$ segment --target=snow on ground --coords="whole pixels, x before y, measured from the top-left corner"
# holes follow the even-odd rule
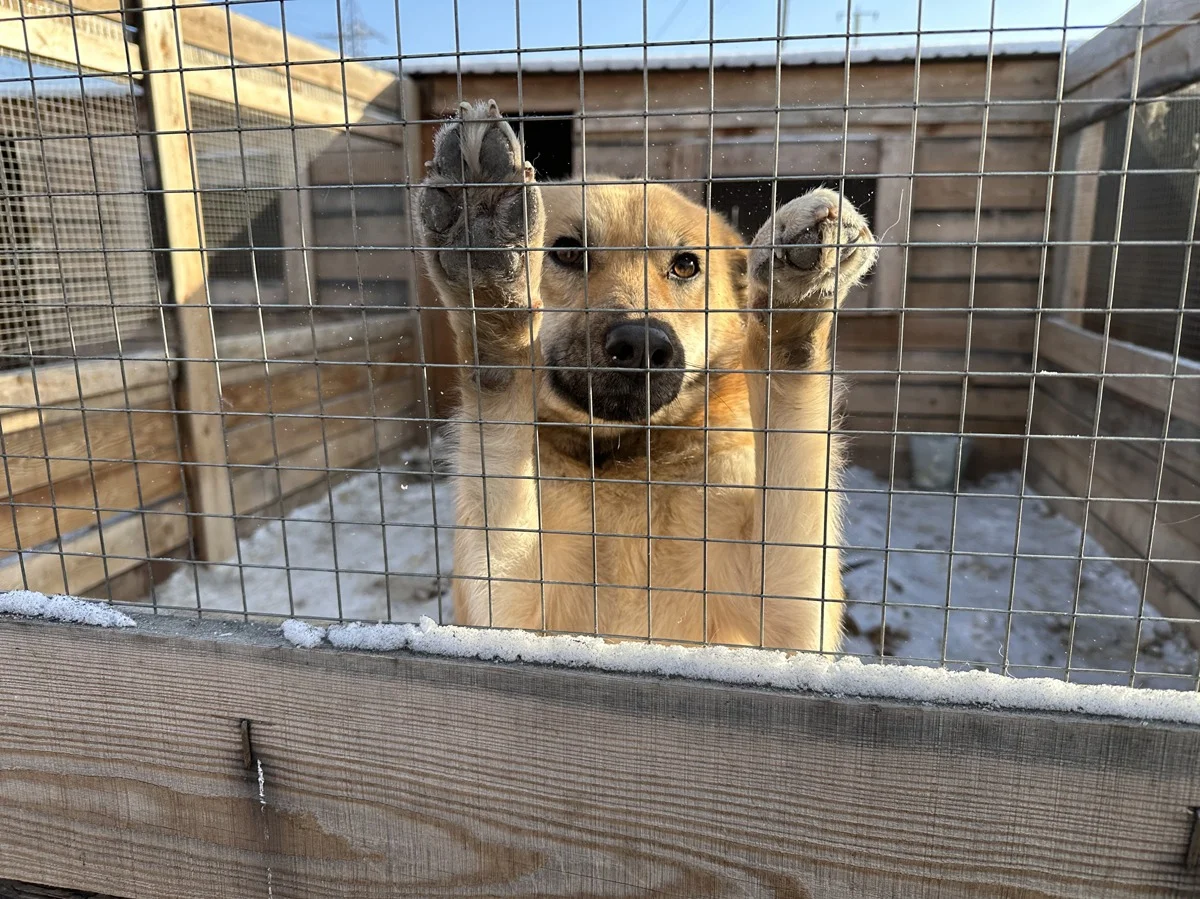
[[[1020,559],[1014,566],[1019,480],[1017,472],[991,476],[976,485],[965,485],[955,507],[952,497],[907,492],[899,481],[892,499],[890,541],[887,537],[887,483],[862,468],[852,468],[847,477],[845,576],[849,625],[846,652],[879,659],[882,633],[884,655],[894,661],[951,660],[959,666],[1004,670],[1006,644],[1010,675],[1063,677],[1072,633],[1072,602],[1080,572],[1080,529],[1071,522],[1053,514],[1043,500],[1028,491],[1021,515]],[[241,565],[183,566],[157,588],[158,602],[170,606],[241,612],[243,594],[248,612],[330,619],[416,621],[422,616],[452,624],[443,577],[452,570],[452,529],[438,527],[435,559],[434,498],[439,526],[453,522],[450,484],[404,473],[406,467],[428,469],[423,449],[392,470],[360,474],[334,488],[331,505],[328,497],[291,511],[285,525],[271,521],[240,543]],[[1072,680],[1126,684],[1137,634],[1140,586],[1089,537],[1083,562],[1071,660]],[[1147,605],[1138,654],[1138,686],[1189,687],[1189,680],[1161,675],[1197,673],[1197,654],[1184,636]],[[1074,557],[1063,559],[1028,558],[1028,553]],[[950,555],[952,521],[955,525],[952,577]]]
[[[272,520],[239,542],[239,556],[222,565],[181,565],[166,581],[155,586],[157,602],[166,606],[240,612],[244,595],[245,612],[352,619],[415,621],[422,615],[439,618],[439,592],[448,586],[436,576],[451,572],[452,529],[437,527],[435,552],[434,511],[439,525],[452,524],[453,506],[449,483],[405,473],[405,467],[428,471],[428,458],[423,451],[408,454],[397,468],[354,476],[334,487],[331,495],[292,510],[283,522]]]
[[[910,492],[900,482],[892,496],[890,541],[887,537],[887,482],[858,467],[849,471],[845,487],[853,492],[847,498],[846,545],[843,561],[850,634],[845,650],[877,657],[885,616],[884,591],[886,563],[886,625],[882,632],[885,655],[908,660],[952,660],[1002,671],[1007,643],[1009,674],[1062,676],[1067,668],[1072,624],[1072,606],[1078,583],[1079,595],[1071,659],[1073,681],[1127,684],[1137,636],[1140,585],[1089,536],[1079,563],[1081,530],[1071,521],[1056,514],[1029,488],[1021,504],[1019,472],[991,475],[978,484],[965,485],[956,502],[953,497]],[[1145,606],[1138,658],[1138,672],[1196,675],[1198,655],[1186,638],[1149,605]],[[1189,687],[1186,678],[1139,677],[1139,686]],[[1021,508],[1019,559],[1014,565],[1019,504]],[[1033,558],[1029,555],[1069,557],[1064,559]],[[1107,669],[1105,674],[1078,669]]]

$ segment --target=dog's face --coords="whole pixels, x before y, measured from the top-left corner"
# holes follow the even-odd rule
[[[742,240],[720,216],[689,200],[668,185],[611,182],[586,185],[547,185],[542,188],[547,216],[540,291],[543,307],[540,341],[547,374],[539,401],[544,411],[563,421],[621,424],[652,422],[658,424],[683,423],[705,400],[704,368],[739,368],[743,324],[740,313],[745,296],[746,258]]]

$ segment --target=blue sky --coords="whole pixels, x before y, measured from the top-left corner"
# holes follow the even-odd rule
[[[347,3],[355,3],[358,20],[377,34],[360,42],[359,55],[396,57],[398,19],[404,56],[454,53],[457,45],[464,51],[510,51],[517,47],[517,8],[520,12],[520,47],[524,49],[570,46],[584,45],[640,43],[646,35],[652,43],[706,40],[712,32],[718,39],[769,39],[777,33],[778,0],[456,0],[352,0],[341,0],[341,21],[349,21]],[[1053,29],[997,32],[997,41],[1060,41],[1066,0],[995,0],[994,10],[989,0],[922,0],[920,17],[922,30],[957,33],[926,34],[922,43],[985,43],[992,15],[998,29]],[[290,32],[336,47],[339,12],[338,0],[265,0],[238,4],[235,10],[278,27],[285,15]],[[845,0],[818,3],[811,0],[790,0],[788,34],[798,36],[787,45],[790,50],[823,50],[844,48],[847,28]],[[853,0],[863,32],[915,32],[918,22],[918,0]],[[1133,6],[1133,0],[1071,0],[1068,19],[1071,42],[1088,36],[1076,26],[1103,27]],[[858,40],[861,47],[913,45],[912,35],[883,34]],[[774,52],[773,42],[718,45],[717,52]],[[705,53],[708,46],[657,47],[656,53]],[[641,51],[608,49],[595,54],[633,53],[640,56]]]

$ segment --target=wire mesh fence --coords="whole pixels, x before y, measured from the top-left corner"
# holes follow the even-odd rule
[[[1200,351],[1196,348],[1198,159],[1196,14],[1148,1],[1121,16],[1067,4],[1034,22],[984,3],[979,24],[958,26],[921,2],[866,33],[849,5],[837,27],[802,26],[786,3],[751,10],[738,31],[723,4],[634,5],[636,39],[590,39],[594,8],[447,6],[442,41],[422,36],[444,12],[388,6],[366,51],[347,29],[332,50],[304,38],[286,3],[238,2],[182,6],[0,1],[0,412],[7,509],[0,518],[0,586],[100,597],[185,614],[460,623],[643,639],[845,652],[866,659],[1182,689],[1200,688]],[[551,13],[569,23],[521,39]]]

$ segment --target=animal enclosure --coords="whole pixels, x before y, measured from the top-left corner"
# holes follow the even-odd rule
[[[36,884],[132,897],[172,895],[643,895],[999,895],[1195,895],[1200,879],[1196,721],[1175,717],[1141,729],[1093,716],[918,706],[898,694],[881,704],[597,673],[331,652],[326,643],[364,623],[456,626],[453,586],[477,575],[457,567],[454,448],[447,425],[483,363],[463,355],[421,256],[420,192],[438,133],[466,101],[495,99],[539,176],[583,193],[613,178],[664,184],[725,217],[747,247],[777,207],[826,186],[868,218],[879,254],[871,274],[829,309],[831,361],[807,376],[844,385],[835,407],[847,457],[844,475],[793,490],[841,496],[843,530],[814,544],[839,550],[845,615],[839,656],[867,663],[1139,688],[1150,705],[1200,694],[1200,14],[1194,3],[1146,0],[1117,18],[1065,4],[1054,21],[1015,21],[985,2],[970,26],[943,27],[921,4],[870,33],[848,4],[835,31],[812,30],[785,1],[740,31],[727,4],[693,2],[684,38],[655,37],[656,19],[679,25],[674,4],[634,3],[633,40],[591,39],[598,11],[566,5],[570,39],[530,38],[538,4],[518,2],[481,44],[464,25],[475,6],[389,4],[365,53],[339,2],[327,47],[287,2],[0,1],[0,587],[108,601],[138,624],[126,633],[0,620],[22,733],[0,738],[0,768],[27,772],[30,785],[1,776],[0,874],[21,897]],[[641,582],[607,585],[595,572],[611,534],[598,529],[606,475],[591,414],[587,434],[591,528],[578,534],[596,604],[594,625],[571,633],[669,643],[654,625],[654,550],[640,537]],[[688,744],[705,778],[732,763],[729,805],[686,791],[674,811],[636,793],[682,789],[672,753]],[[657,483],[646,458],[645,519],[668,487],[701,493],[699,601],[708,609],[708,517],[718,481]],[[900,845],[871,789],[898,808],[947,801],[928,825],[929,852]],[[646,594],[643,633],[605,631],[598,596],[614,586]],[[67,739],[60,771],[27,760],[63,732],[39,722],[47,704],[88,739]],[[48,838],[103,847],[121,864],[95,866],[38,846]],[[594,796],[572,793],[569,764],[583,733]],[[293,618],[309,623],[315,652],[288,649],[277,628]],[[951,820],[990,807],[995,834],[964,838]],[[802,773],[817,766],[846,786],[843,806]],[[531,756],[498,711],[542,728]],[[725,372],[706,358],[688,368],[705,393]],[[119,787],[86,760],[92,745],[111,753]],[[154,816],[186,795],[177,837]],[[725,427],[708,411],[688,426],[714,441]],[[1055,814],[1030,815],[1031,792],[1052,791]],[[582,251],[652,251],[587,236]],[[123,697],[114,712],[86,695],[99,683]],[[169,738],[142,728],[186,709]],[[545,773],[550,785],[528,803],[511,798]],[[149,811],[142,817],[115,812],[135,793]],[[724,247],[711,238],[693,249],[703,265]],[[766,610],[766,575],[743,590]],[[680,430],[647,420],[645,441]],[[104,815],[121,817],[127,836],[106,834]],[[479,802],[456,795],[470,769]],[[57,805],[50,793],[77,789],[88,797]],[[498,727],[498,758],[476,754]],[[347,710],[339,724],[316,708],[325,702]],[[347,774],[354,789],[313,786]],[[709,840],[722,848],[687,862]]]

